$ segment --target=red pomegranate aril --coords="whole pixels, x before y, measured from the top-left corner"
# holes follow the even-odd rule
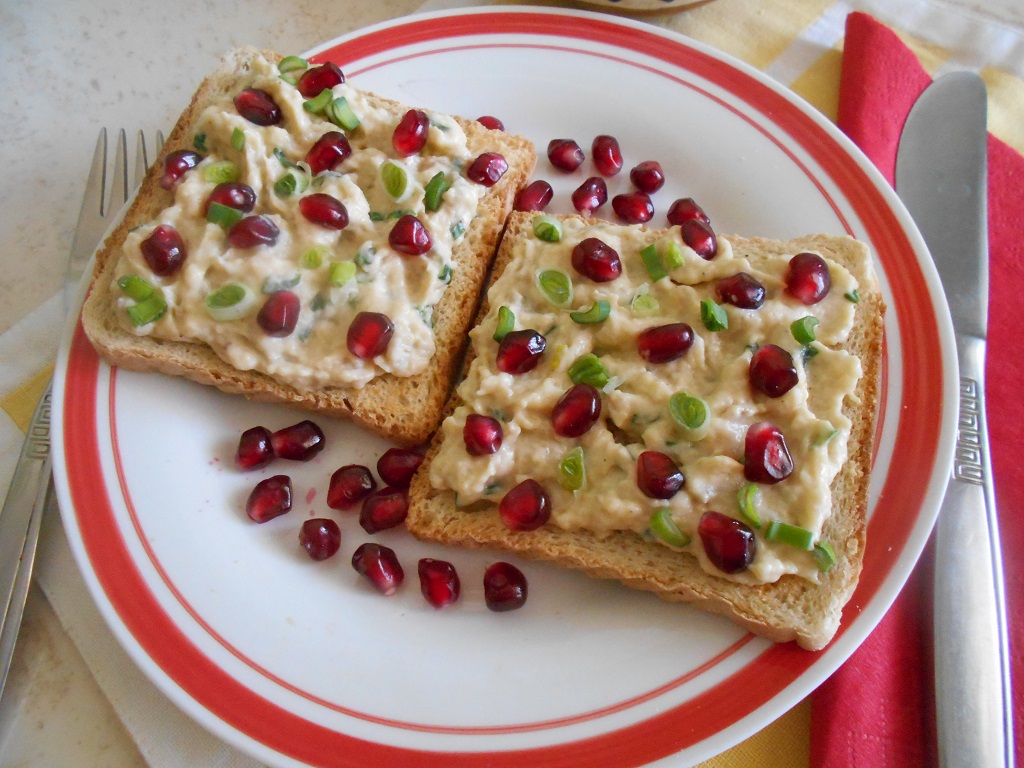
[[[489,115],[485,115],[477,118],[477,122],[489,129],[494,130],[499,130],[504,131],[505,127],[503,123],[499,118]]]
[[[818,303],[828,294],[831,287],[830,272],[828,265],[820,255],[805,252],[796,254],[790,261],[786,279],[786,292],[805,305],[812,305]]]
[[[263,426],[257,426],[246,430],[241,434],[235,456],[236,464],[243,470],[257,469],[267,465],[273,460],[274,454],[271,442],[271,432]]]
[[[338,524],[333,520],[326,518],[312,518],[304,521],[300,529],[299,542],[313,560],[320,561],[327,559],[337,553],[340,547],[341,539],[341,533]]]
[[[309,99],[316,98],[324,89],[331,89],[335,86],[345,82],[345,77],[341,69],[332,62],[328,62],[323,65],[307,69],[299,78],[295,85],[304,98]]]
[[[495,562],[486,569],[483,580],[485,603],[490,610],[496,612],[504,612],[521,608],[526,602],[528,595],[528,583],[523,573],[512,564],[505,562]]]
[[[140,249],[144,259],[155,275],[162,277],[170,277],[177,273],[182,266],[187,256],[187,251],[184,243],[180,235],[175,228],[170,225],[162,224],[157,226],[147,238],[141,242]]]
[[[633,224],[644,223],[651,220],[654,214],[654,207],[649,195],[643,192],[629,192],[613,196],[612,205],[617,216],[626,223]]]
[[[595,166],[603,176],[613,176],[621,171],[623,164],[622,154],[617,140],[613,137],[608,135],[598,135],[592,143],[592,158]]]
[[[203,159],[201,155],[191,150],[178,150],[167,154],[163,164],[163,172],[159,184],[163,189],[170,190],[182,178],[185,173],[193,168]]]
[[[415,256],[426,254],[432,248],[432,238],[426,227],[415,215],[405,214],[399,218],[389,233],[388,240],[391,248],[401,254]]]
[[[715,287],[720,301],[744,309],[757,309],[763,305],[766,294],[764,286],[752,276],[744,272],[740,272],[734,275],[720,279]]]
[[[745,436],[744,457],[744,475],[748,481],[769,484],[774,484],[788,477],[794,471],[794,462],[788,450],[783,433],[775,425],[768,422],[756,422],[749,427]]]
[[[408,488],[413,476],[425,457],[422,453],[414,449],[393,447],[387,450],[378,460],[376,466],[378,474],[386,485],[397,488]]]
[[[682,487],[685,480],[683,474],[673,459],[666,454],[656,451],[645,451],[638,456],[637,467],[637,484],[642,493],[651,498],[665,500],[672,498]]]
[[[644,161],[635,166],[630,172],[630,179],[639,191],[643,192],[649,195],[658,191],[665,184],[665,178],[663,170],[660,164],[656,161]]]
[[[596,282],[608,282],[614,280],[622,274],[622,265],[618,252],[613,248],[596,237],[589,237],[578,243],[573,249],[571,255],[571,262],[574,269],[582,275]]]
[[[349,220],[347,209],[342,201],[326,193],[312,193],[301,198],[298,205],[301,213],[307,220],[314,224],[328,229],[341,230],[348,226]]]
[[[684,198],[675,200],[668,209],[667,216],[669,224],[675,226],[681,226],[685,221],[694,220],[699,220],[705,223],[710,223],[710,219],[699,204],[696,203],[693,198]]]
[[[352,354],[361,359],[369,360],[386,352],[394,333],[394,325],[385,314],[365,311],[357,313],[347,332],[347,347]]]
[[[558,169],[568,173],[575,171],[586,159],[583,151],[576,141],[569,139],[556,139],[549,142],[547,150],[547,156],[552,165]]]
[[[638,353],[645,362],[657,364],[666,363],[682,357],[692,345],[694,337],[692,329],[687,323],[672,323],[646,329],[638,335],[637,344]]]
[[[536,367],[546,347],[546,338],[537,331],[531,328],[507,333],[499,344],[496,360],[498,369],[502,372],[517,375],[531,371]]]
[[[529,531],[537,529],[546,523],[550,517],[550,501],[542,486],[534,479],[527,479],[512,488],[502,499],[499,505],[499,516],[506,528],[517,531]]]
[[[747,569],[753,561],[756,550],[756,540],[753,530],[743,522],[710,509],[703,514],[698,524],[698,531],[705,553],[715,567],[727,574],[734,574]]]
[[[798,382],[798,373],[791,354],[779,346],[772,344],[765,344],[757,349],[753,354],[749,366],[749,379],[752,386],[757,390],[771,398],[781,397],[793,388]]]
[[[286,513],[292,508],[292,492],[290,478],[286,475],[276,475],[260,481],[251,492],[246,502],[246,515],[255,522],[263,523]]]
[[[390,596],[396,593],[404,579],[404,572],[394,550],[388,547],[370,542],[359,545],[352,557],[352,566],[359,574],[363,576],[383,595]]]
[[[551,420],[555,433],[563,437],[579,437],[586,433],[600,418],[602,404],[600,392],[589,384],[581,383],[573,386],[562,395],[552,409]]]
[[[259,126],[267,126],[276,125],[281,122],[283,114],[280,108],[269,93],[261,89],[255,88],[248,88],[241,91],[234,99],[234,104],[239,114],[247,120]]]
[[[233,225],[228,233],[228,240],[231,246],[241,249],[253,248],[262,245],[272,245],[276,243],[280,233],[279,229],[268,216],[258,215],[245,217]]]
[[[450,562],[428,558],[421,558],[418,563],[418,573],[422,594],[429,604],[439,609],[455,603],[459,598],[461,589],[460,582],[456,569]]]
[[[217,203],[234,209],[246,214],[253,210],[256,200],[256,194],[250,186],[239,182],[224,182],[216,186],[207,198],[204,208],[204,217],[208,212],[211,203]]]
[[[284,459],[298,461],[309,461],[322,451],[326,441],[324,433],[316,423],[310,420],[305,420],[276,431],[271,436],[271,442],[275,456]]]
[[[360,525],[366,532],[371,534],[398,526],[405,521],[408,511],[409,502],[407,490],[403,489],[385,487],[371,493],[363,501],[359,521]]]
[[[478,456],[494,454],[500,449],[503,438],[503,429],[501,423],[495,418],[478,414],[468,414],[463,429],[463,438],[468,454]]]
[[[331,170],[352,154],[351,146],[345,135],[338,131],[328,131],[317,140],[306,154],[305,160],[309,165],[313,175]]]
[[[286,290],[281,290],[270,294],[266,301],[257,314],[257,323],[268,336],[281,338],[289,336],[294,330],[297,324],[301,308],[298,296],[293,292]]]
[[[514,204],[514,211],[543,211],[550,202],[553,196],[553,190],[550,184],[544,180],[536,180],[521,190],[517,195]]]
[[[376,481],[368,468],[362,465],[351,464],[341,467],[332,474],[329,484],[327,496],[327,504],[331,509],[342,510],[350,509],[360,502],[376,489]]]
[[[466,169],[466,177],[472,181],[486,187],[493,187],[504,175],[508,169],[508,164],[504,156],[499,153],[490,152],[479,155]]]
[[[608,192],[606,183],[601,177],[589,177],[571,195],[571,200],[575,209],[583,215],[589,215],[595,210],[603,205],[608,200]]]
[[[425,146],[429,131],[429,119],[424,111],[413,109],[407,111],[394,130],[392,138],[392,146],[400,156],[405,157],[416,154]]]
[[[698,219],[691,219],[683,222],[680,226],[682,238],[685,244],[695,251],[700,257],[706,260],[711,260],[717,252],[717,237],[708,223]]]

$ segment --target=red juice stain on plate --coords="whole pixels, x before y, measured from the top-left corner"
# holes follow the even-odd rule
[[[310,488],[305,497],[306,503],[312,503],[315,498],[316,498],[317,492],[315,488]]]

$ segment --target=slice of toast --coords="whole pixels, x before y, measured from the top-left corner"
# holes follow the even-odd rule
[[[290,270],[308,283],[316,277],[325,288],[310,301],[303,300],[298,329],[314,327],[325,302],[342,306],[374,267],[362,267],[342,290],[327,282],[328,263],[335,257],[359,264],[360,253],[402,262],[395,270],[407,282],[396,288],[379,288],[379,303],[404,301],[403,289],[413,296],[421,276],[408,277],[420,259],[449,284],[430,287],[440,298],[415,307],[423,319],[413,347],[433,344],[433,353],[414,371],[385,366],[375,357],[365,380],[331,380],[316,360],[303,362],[303,378],[296,379],[267,352],[265,363],[253,364],[183,330],[184,321],[162,319],[138,332],[124,317],[127,300],[115,281],[132,270],[169,295],[168,319],[185,303],[167,287],[175,278],[164,280],[139,268],[138,244],[133,270],[126,267],[121,255],[132,249],[132,233],[171,215],[172,207],[197,209],[181,192],[188,178],[204,197],[215,184],[196,181],[208,160],[243,157],[233,145],[238,136],[214,113],[232,113],[234,95],[255,84],[280,90],[284,119],[279,126],[256,128],[245,148],[241,180],[258,191],[254,214],[278,213],[301,196],[301,188],[287,202],[277,195],[273,180],[293,167],[302,176],[300,164],[315,138],[330,130],[339,131],[325,113],[309,113],[298,90],[278,77],[276,54],[241,48],[226,56],[218,69],[205,79],[170,134],[166,144],[122,222],[99,249],[83,316],[84,330],[99,353],[112,364],[128,369],[177,375],[253,399],[294,405],[321,414],[348,418],[402,445],[423,444],[438,426],[465,348],[468,328],[478,309],[480,294],[516,191],[528,180],[537,159],[530,141],[470,121],[423,110],[431,117],[430,138],[425,150],[405,161],[423,176],[435,158],[431,153],[454,134],[465,133],[466,148],[451,151],[462,156],[446,159],[448,176],[457,185],[444,196],[440,213],[424,213],[425,178],[414,179],[412,196],[394,203],[391,210],[373,210],[371,191],[354,202],[340,193],[349,178],[361,179],[357,160],[367,146],[401,162],[391,144],[391,132],[410,108],[367,92],[358,92],[363,122],[354,129],[344,128],[354,153],[324,179],[313,177],[306,194],[328,189],[348,205],[349,228],[309,263],[298,246],[292,249]],[[433,232],[434,248],[426,256],[404,256],[388,250],[387,233],[401,214],[412,212],[431,226],[458,189],[469,189],[480,196],[460,226],[443,224],[445,232]],[[503,155],[509,168],[494,186],[473,185],[465,178],[470,159],[491,151]],[[179,184],[167,191],[160,184],[165,157],[178,150],[191,150],[195,145],[205,157],[204,163],[187,172]],[[333,338],[336,369],[346,376],[346,324],[339,323]],[[251,248],[204,269],[239,275],[238,263],[260,249]],[[353,231],[370,232],[377,226],[376,244],[353,255],[359,244]],[[259,334],[255,313],[235,324],[247,324],[247,333]],[[288,138],[280,131],[302,124],[305,134]],[[252,286],[258,302],[269,292],[265,283]],[[288,157],[279,151],[271,154],[272,145],[289,143]],[[385,129],[365,130],[368,116]],[[436,256],[441,240],[451,255]],[[156,328],[169,322],[170,331],[162,337]],[[404,329],[397,322],[392,348]],[[348,239],[348,251],[331,253]],[[202,220],[203,232],[218,230]],[[187,275],[191,252],[180,274]],[[286,232],[279,241],[300,236]],[[238,113],[230,115],[237,127]],[[215,287],[209,280],[203,290]]]
[[[493,374],[498,305],[519,295],[515,328],[537,327],[546,301],[533,283],[537,263],[517,264],[546,247],[534,236],[531,215],[513,213],[506,230],[471,345],[464,379],[447,407],[447,416],[412,484],[408,528],[418,538],[471,547],[491,547],[561,564],[726,616],[755,633],[779,642],[793,640],[806,649],[822,649],[836,633],[843,607],[856,587],[863,559],[869,479],[877,405],[884,307],[866,246],[850,237],[811,236],[784,242],[765,239],[719,238],[719,255],[707,263],[683,247],[685,263],[660,280],[645,274],[638,250],[653,243],[659,251],[679,239],[679,229],[653,231],[570,217],[561,218],[567,249],[585,237],[597,236],[619,250],[629,286],[615,288],[616,282],[591,285],[563,259],[553,264],[571,276],[577,296],[563,309],[552,308],[551,339],[568,339],[565,345],[549,343],[536,369],[527,375]],[[775,303],[788,307],[784,334],[752,339],[754,345],[770,341],[796,350],[802,385],[777,400],[750,391],[743,338],[733,368],[737,397],[705,394],[713,419],[733,423],[732,437],[713,437],[725,455],[698,460],[695,445],[676,433],[671,420],[641,408],[634,411],[657,422],[633,427],[621,403],[657,392],[687,387],[698,390],[711,335],[694,306],[673,317],[654,316],[637,321],[628,296],[647,293],[665,304],[670,292],[697,289],[697,297],[713,295],[715,280],[736,271],[739,260],[766,285],[768,299],[760,310],[742,310],[723,304],[734,332],[769,332],[751,320]],[[754,533],[758,550],[795,559],[792,573],[742,571],[730,577],[716,569],[702,549],[695,521],[708,507],[742,521],[736,491],[747,484],[742,465],[744,424],[770,419],[785,424],[787,403],[803,400],[809,376],[818,385],[853,371],[848,392],[809,391],[809,402],[836,422],[837,429],[822,436],[823,448],[804,447],[818,440],[787,435],[797,468],[792,477],[771,486],[758,484],[761,525]],[[574,495],[558,487],[557,464],[577,444],[588,460],[608,444],[635,461],[638,450],[660,450],[674,456],[687,480],[682,491],[670,500],[635,499],[636,466],[622,473],[607,461],[587,468],[587,484]],[[581,352],[597,351],[613,379],[602,391],[602,417],[580,439],[559,438],[553,433],[549,415],[558,396],[573,384],[566,370]],[[643,377],[630,393],[628,365],[647,371],[660,366],[642,363],[635,350],[617,354],[608,344],[618,322],[632,335],[637,327],[681,320],[691,324],[697,340],[664,383]],[[776,261],[806,250],[824,256],[832,269],[833,289],[820,306],[804,306],[787,297]],[[532,531],[511,531],[499,516],[499,500],[509,488],[530,476],[540,482],[549,494],[552,520]],[[779,509],[772,497],[798,478],[802,465],[820,467],[811,450],[830,455],[835,465],[817,522],[799,510]],[[493,456],[467,456],[462,430],[469,409],[501,419],[505,443]],[[814,554],[765,539],[771,517],[814,530],[814,542],[828,542],[835,557],[823,573]],[[640,507],[642,518],[661,505],[679,511],[679,528],[692,542],[679,551],[659,542],[643,522],[638,525],[616,505]],[[789,336],[789,316],[823,315],[826,304],[847,321],[848,335],[824,318],[813,345],[821,354],[804,362],[799,343]],[[568,310],[585,310],[599,297],[610,302],[610,315],[604,323],[577,325],[568,318]],[[493,409],[476,392],[503,392],[511,386],[509,397],[495,396]],[[716,469],[721,469],[724,491],[714,490]],[[576,510],[556,520],[560,503]],[[564,324],[572,329],[569,337],[554,336]],[[526,443],[523,434],[540,435],[548,435]],[[711,365],[715,378],[729,375]],[[621,473],[618,485],[605,479]]]

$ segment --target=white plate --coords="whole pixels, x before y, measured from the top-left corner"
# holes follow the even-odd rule
[[[786,237],[813,232],[850,233],[868,242],[876,255],[888,306],[885,378],[864,574],[833,645],[819,654],[754,638],[717,617],[548,566],[522,563],[532,590],[524,610],[494,615],[483,607],[481,573],[495,555],[422,545],[395,529],[372,537],[395,547],[407,570],[406,586],[391,600],[378,596],[350,569],[349,556],[366,537],[351,515],[329,512],[324,501],[329,475],[346,462],[373,464],[386,445],[347,424],[322,421],[330,447],[309,465],[275,464],[257,474],[236,471],[231,460],[239,432],[258,423],[276,429],[305,417],[293,411],[256,404],[174,378],[112,370],[98,360],[78,326],[70,328],[58,363],[55,467],[65,526],[87,583],[115,634],[140,666],[173,701],[218,735],[271,765],[409,766],[687,765],[720,752],[759,729],[801,700],[852,653],[884,613],[908,576],[931,529],[950,462],[956,391],[949,319],[934,270],[909,218],[875,170],[825,119],[755,71],[691,41],[644,25],[585,13],[499,7],[402,19],[336,40],[314,51],[317,60],[334,59],[359,86],[401,100],[471,117],[491,113],[536,142],[542,156],[535,175],[556,182],[556,210],[568,211],[567,194],[590,170],[563,178],[542,158],[548,139],[573,136],[586,148],[597,133],[612,133],[621,141],[628,168],[644,159],[659,159],[670,181],[655,197],[658,224],[672,199],[692,195],[704,205],[718,231]],[[260,527],[249,522],[240,507],[257,478],[281,472],[291,473],[299,504],[292,513]],[[451,559],[462,576],[465,593],[454,609],[436,612],[418,595],[415,561],[425,555]],[[330,561],[313,563],[296,543],[300,519],[328,513],[342,520],[344,548]],[[612,181],[612,195],[629,185],[625,172]]]

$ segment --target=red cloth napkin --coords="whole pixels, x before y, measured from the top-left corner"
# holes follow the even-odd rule
[[[857,652],[814,694],[812,708],[811,768],[913,766],[935,765],[934,695],[931,644],[931,600],[933,560],[930,547],[890,611]],[[1024,765],[1024,561],[1024,522],[1021,498],[1024,491],[1024,464],[1019,457],[1020,431],[1024,426],[1024,401],[1019,383],[1024,376],[1024,324],[1019,320],[1024,303],[1024,158],[1003,142],[989,136],[989,203],[990,293],[987,374],[988,419],[1008,600],[1018,764]],[[892,183],[899,135],[912,104],[931,80],[916,58],[893,31],[866,14],[857,12],[847,18],[841,79],[838,124]]]

